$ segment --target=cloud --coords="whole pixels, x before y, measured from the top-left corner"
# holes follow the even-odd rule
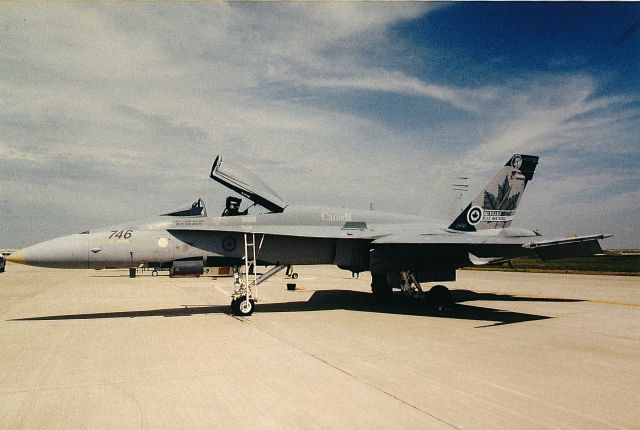
[[[426,97],[450,104],[455,107],[463,110],[476,111],[480,108],[478,103],[495,98],[495,93],[490,89],[458,89],[425,82],[400,72],[374,71],[367,76],[324,79],[315,79],[306,81],[305,84],[313,87],[346,89],[387,92],[402,94],[418,97]]]
[[[500,105],[485,105],[486,112],[485,116],[495,124],[497,114],[503,117],[492,133],[480,142],[473,152],[473,158],[487,158],[483,154],[493,154],[500,151],[521,152],[542,150],[558,145],[558,140],[564,136],[571,123],[576,123],[580,117],[596,110],[604,108],[613,102],[605,99],[589,100],[595,90],[595,84],[592,79],[582,77],[570,76],[555,77],[546,76],[541,79],[519,84],[514,87],[507,85],[502,88],[499,95]]]

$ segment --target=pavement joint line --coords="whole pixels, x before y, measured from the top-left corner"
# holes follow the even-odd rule
[[[178,283],[174,283],[173,285],[174,287],[179,289],[183,292],[198,300],[203,300],[203,299],[191,291],[186,289]],[[214,306],[214,304],[209,303],[206,299],[203,301],[208,302],[206,305],[202,305],[204,306]],[[218,289],[220,288],[216,286],[215,286],[214,287]]]
[[[510,294],[515,297],[532,298],[546,298],[554,300],[563,300],[567,297],[550,297],[539,295],[515,293],[510,293],[500,292],[481,290],[473,291],[482,294]],[[592,299],[574,299],[590,303],[622,306],[635,307],[640,307],[640,303],[628,303],[612,301]]]
[[[123,381],[121,382],[107,383],[89,384],[67,385],[68,386],[49,387],[28,389],[9,391],[4,391],[0,392],[0,396],[19,394],[26,393],[30,393],[52,391],[74,389],[80,389],[96,387],[113,386],[129,383],[129,381]]]
[[[446,421],[387,391],[357,376],[338,366],[333,364],[319,356],[310,352],[300,348],[289,342],[276,336],[270,332],[253,324],[248,318],[241,318],[243,319],[233,317],[244,323],[248,323],[253,328],[264,333],[269,336],[278,341],[285,344],[290,347],[338,371],[359,382],[368,386],[401,403],[454,429],[460,430],[462,429]]]
[[[231,297],[231,293],[230,295],[227,291],[220,287],[216,285],[213,285],[213,287],[224,295],[228,297]]]
[[[144,427],[145,417],[139,401],[137,397],[129,389],[128,391],[128,386],[121,385],[123,386],[114,385],[118,388],[130,398],[135,402],[136,408],[138,412],[139,424],[138,428],[143,429]]]
[[[640,307],[640,304],[630,303],[617,302],[613,301],[599,300],[588,300],[588,302],[598,304],[603,304],[620,306],[631,307]]]
[[[46,387],[8,391],[0,391],[0,396],[29,393],[64,390],[83,389],[98,387],[118,387],[130,384],[137,385],[151,384],[156,385],[160,382],[168,381],[197,380],[211,376],[211,373],[196,373],[198,374],[157,378],[151,378],[147,377],[134,380],[121,380],[113,382],[105,382],[85,384],[77,384]],[[236,371],[231,370],[225,373],[232,376]],[[273,370],[271,367],[269,370]]]
[[[5,310],[1,312],[0,311],[0,315],[3,315],[10,311],[18,305],[23,303],[23,301],[18,301]],[[29,297],[29,300],[32,300],[47,292],[51,286],[50,284],[49,286],[38,293],[36,295]]]
[[[495,388],[501,390],[511,393],[533,401],[537,401],[542,403],[549,407],[557,409],[566,413],[570,413],[574,415],[594,421],[601,425],[622,430],[625,428],[599,419],[586,414],[581,413],[573,409],[561,406],[538,397],[532,396],[517,390],[497,384],[482,378],[470,375],[470,378]]]

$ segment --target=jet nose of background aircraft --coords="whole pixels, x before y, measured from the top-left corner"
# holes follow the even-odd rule
[[[20,264],[26,264],[26,260],[25,255],[22,251],[16,251],[6,257],[6,260],[12,262]]]
[[[88,268],[88,240],[87,235],[74,234],[43,242],[33,245],[13,253],[6,258],[10,262],[35,266],[59,268]]]

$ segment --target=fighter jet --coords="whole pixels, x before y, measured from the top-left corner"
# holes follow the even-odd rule
[[[295,206],[286,202],[261,180],[250,172],[217,156],[209,176],[254,203],[250,209],[240,211],[241,199],[233,196],[227,198],[225,210],[220,217],[208,215],[204,203],[200,198],[189,207],[161,215],[143,222],[125,223],[66,236],[30,246],[9,256],[8,261],[37,266],[60,268],[170,268],[175,271],[230,266],[234,268],[235,288],[231,304],[232,314],[246,316],[254,311],[257,298],[257,285],[287,265],[308,265],[331,264],[353,272],[370,271],[372,294],[380,301],[389,300],[396,288],[410,295],[422,295],[424,283],[455,281],[457,268],[501,262],[521,257],[534,256],[547,259],[592,255],[603,252],[598,241],[609,236],[601,234],[567,238],[545,238],[535,231],[510,226],[528,183],[532,180],[539,157],[517,154],[512,156],[482,190],[454,220],[437,221],[404,214],[336,208]],[[452,304],[451,292],[442,285],[435,285],[425,294],[436,310],[444,310]],[[251,268],[259,265],[274,267],[260,277]]]

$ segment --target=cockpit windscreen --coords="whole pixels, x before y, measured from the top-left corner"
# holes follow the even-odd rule
[[[168,213],[163,214],[160,216],[178,216],[182,217],[197,216],[207,216],[205,204],[201,198],[190,205],[184,208]]]

